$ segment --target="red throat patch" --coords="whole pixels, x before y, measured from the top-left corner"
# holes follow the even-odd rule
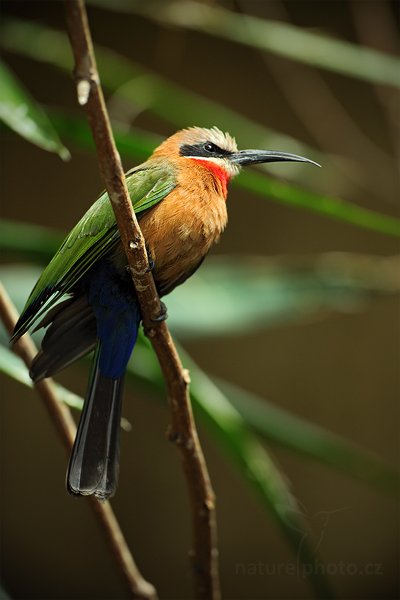
[[[230,179],[230,175],[228,173],[224,168],[213,162],[206,159],[192,159],[194,160],[202,165],[209,170],[212,174],[221,184],[224,197],[225,199],[227,196],[227,185]]]

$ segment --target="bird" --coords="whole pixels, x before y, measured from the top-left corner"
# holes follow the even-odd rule
[[[102,502],[115,495],[119,473],[119,437],[124,374],[136,341],[141,321],[141,313],[113,212],[107,193],[103,192],[69,233],[33,288],[13,332],[12,344],[29,330],[46,329],[40,348],[30,367],[30,375],[34,383],[54,375],[81,357],[95,350],[85,400],[68,466],[66,480],[67,491],[76,496],[93,495]],[[162,142],[147,160],[126,173],[127,188],[144,237],[155,283],[160,297],[168,294],[196,271],[213,245],[218,241],[227,223],[227,185],[243,166],[281,161],[293,161],[316,164],[312,160],[293,154],[268,150],[238,150],[234,137],[214,126],[210,128],[190,127],[180,130]]]

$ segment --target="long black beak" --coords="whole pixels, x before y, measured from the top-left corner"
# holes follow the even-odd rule
[[[304,162],[316,165],[316,166],[321,167],[318,163],[304,157],[298,155],[282,152],[263,150],[248,149],[239,151],[230,155],[230,160],[236,164],[242,166],[263,163],[276,162],[283,161]]]

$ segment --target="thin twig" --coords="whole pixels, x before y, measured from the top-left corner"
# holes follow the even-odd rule
[[[120,569],[124,575],[130,591],[133,597],[149,600],[156,600],[157,595],[153,586],[145,580],[140,573],[128,547],[117,520],[109,503],[101,503],[92,496],[89,500],[92,508],[101,524],[103,530]],[[68,407],[58,399],[54,383],[51,379],[46,379],[34,384],[35,389],[41,397],[52,420],[55,424],[66,449],[70,454],[76,433],[74,420]],[[0,317],[11,337],[18,318],[18,313],[2,284],[0,281]],[[14,344],[13,350],[24,362],[29,370],[33,357],[38,353],[35,345],[29,335],[25,335]]]
[[[172,423],[169,433],[170,440],[175,442],[180,450],[190,496],[193,526],[193,549],[191,553],[195,596],[199,598],[215,599],[219,597],[218,559],[216,536],[215,499],[194,421],[188,392],[189,375],[182,365],[165,322],[157,323],[153,320],[161,311],[160,302],[149,266],[145,243],[131,204],[119,155],[115,145],[99,80],[85,6],[83,0],[65,0],[68,31],[75,60],[75,72],[78,100],[85,108],[96,146],[99,166],[114,212],[139,302],[145,331],[151,342],[159,360],[167,387]]]

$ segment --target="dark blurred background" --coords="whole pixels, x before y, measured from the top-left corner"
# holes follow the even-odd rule
[[[324,169],[307,171],[303,185],[386,214],[398,215],[396,160],[398,156],[398,106],[393,91],[341,75],[313,69],[199,32],[173,28],[147,18],[88,6],[94,40],[140,62],[173,81],[236,110],[269,127],[319,150]],[[185,347],[208,374],[223,377],[378,454],[391,465],[398,461],[399,337],[399,297],[389,296],[367,301],[361,310],[331,313],[240,335],[185,341]],[[42,404],[33,393],[1,375],[2,578],[5,588],[13,598],[123,599],[128,594],[86,502],[70,498],[64,490],[66,455]],[[273,445],[269,450],[290,481],[310,526],[311,535],[339,598],[398,598],[399,518],[397,498]],[[143,574],[156,585],[161,598],[188,598],[192,596],[187,554],[190,543],[188,504],[178,456],[164,436],[169,420],[167,408],[142,392],[128,390],[123,411],[132,424],[132,432],[123,434],[120,486],[112,503]],[[311,598],[310,585],[286,566],[297,562],[281,533],[200,423],[200,433],[217,496],[222,586],[224,598]],[[262,200],[236,187],[229,194],[229,226],[214,254],[252,254],[266,257],[316,255],[333,251],[392,257],[400,249],[396,239],[301,210]],[[69,231],[102,187],[94,155],[71,147],[72,161],[64,163],[55,155],[41,151],[11,133],[3,133],[1,162],[2,216]],[[384,1],[255,1],[209,3],[268,19],[276,19],[392,53],[398,53],[397,4]],[[6,51],[3,57],[40,103],[76,109],[72,79],[49,66]],[[64,8],[61,2],[21,1],[0,3],[3,18],[11,16],[64,28]],[[163,136],[171,134],[175,128],[145,111],[136,116],[135,125]],[[77,393],[84,394],[87,376],[85,367],[73,366],[58,379]],[[353,173],[354,177],[331,175],[329,157]],[[250,569],[253,564],[268,565],[269,573]]]

